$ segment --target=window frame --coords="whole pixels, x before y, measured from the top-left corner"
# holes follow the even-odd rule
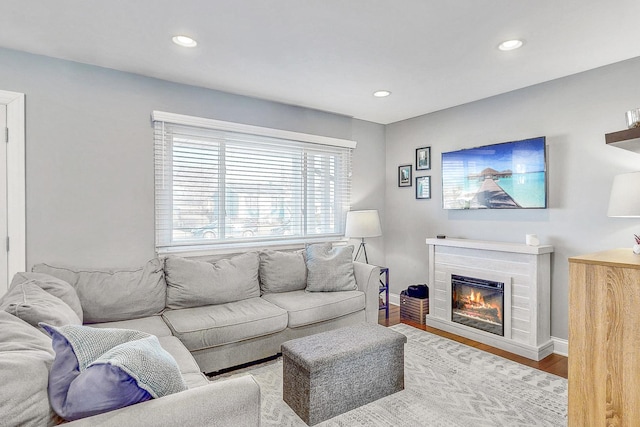
[[[351,154],[357,145],[356,141],[263,127],[178,114],[159,111],[153,111],[151,116],[154,127],[154,173],[157,181],[158,177],[158,146],[165,143],[158,141],[156,123],[176,125],[219,131],[254,135],[260,137],[274,138],[291,141],[305,145],[310,144],[332,147],[339,149],[348,149],[348,171],[346,175],[346,205],[343,198],[341,211],[343,217],[349,209],[351,181]],[[164,221],[171,221],[169,227],[173,231],[173,213],[166,215],[163,219],[159,213],[158,192],[156,183],[155,188],[154,213],[155,223],[155,249],[158,254],[180,253],[184,255],[205,255],[259,247],[295,248],[311,243],[331,241],[336,242],[344,242],[344,217],[340,224],[339,233],[319,236],[293,236],[289,238],[271,238],[267,237],[259,240],[239,241],[232,239],[224,239],[209,243],[173,243],[173,236],[169,238],[171,244],[167,244],[161,241],[158,223]],[[311,150],[313,145],[308,145]],[[302,202],[307,203],[307,198]],[[173,160],[170,167],[173,168]]]

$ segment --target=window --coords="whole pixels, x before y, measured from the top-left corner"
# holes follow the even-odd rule
[[[156,247],[159,253],[240,243],[301,242],[332,239],[343,235],[345,216],[349,208],[350,188],[351,154],[356,142],[160,112],[153,112],[155,138],[155,189]]]

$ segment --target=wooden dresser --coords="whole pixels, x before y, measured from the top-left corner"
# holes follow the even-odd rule
[[[569,402],[569,427],[604,426],[640,426],[640,255],[634,255],[631,248],[612,250],[569,258],[570,285],[569,290],[569,359],[568,380]]]

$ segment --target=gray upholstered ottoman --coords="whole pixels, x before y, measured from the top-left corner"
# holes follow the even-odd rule
[[[313,425],[380,398],[404,389],[404,345],[407,339],[404,335],[379,325],[362,323],[358,325],[343,328],[289,341],[282,344],[283,366],[283,399],[308,425]]]

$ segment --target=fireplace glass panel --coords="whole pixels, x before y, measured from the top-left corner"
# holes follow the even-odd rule
[[[504,302],[504,283],[457,275],[451,275],[452,293],[452,321],[464,325],[498,335],[504,336],[503,306]]]

